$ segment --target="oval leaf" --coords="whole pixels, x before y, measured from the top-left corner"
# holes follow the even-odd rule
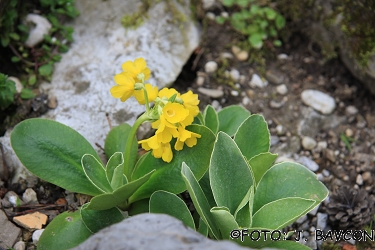
[[[87,209],[98,210],[105,210],[126,203],[130,196],[134,194],[143,184],[149,180],[154,171],[152,171],[144,176],[134,181],[128,183],[117,189],[112,193],[107,193],[95,196],[91,200],[87,208]]]
[[[210,157],[215,139],[215,137],[211,130],[204,126],[200,125],[192,125],[187,127],[188,130],[201,135],[201,138],[198,139],[198,143],[194,147],[190,148],[185,145],[183,150],[179,151],[173,151],[174,156],[171,162],[167,163],[159,159],[154,158],[150,153],[145,154],[137,163],[136,167],[133,173],[132,179],[136,179],[152,170],[156,169],[156,172],[151,176],[150,180],[141,187],[131,198],[131,202],[141,199],[150,197],[153,192],[160,190],[168,191],[172,193],[180,193],[187,189],[181,176],[181,170],[182,162],[186,162],[190,166],[191,164],[191,169],[197,179],[200,179],[206,171],[209,165]]]
[[[219,239],[229,239],[231,231],[235,229],[238,229],[239,227],[233,216],[230,212],[228,208],[224,207],[215,207],[210,210],[210,211],[221,234],[221,238]]]
[[[275,230],[280,229],[290,224],[306,213],[316,202],[314,200],[301,198],[297,197],[290,197],[271,202],[267,204],[262,207],[253,215],[252,222],[252,227],[267,228],[273,229]]]
[[[217,134],[219,126],[219,123],[218,116],[214,108],[210,105],[208,105],[205,110],[204,113],[204,124],[215,134]]]
[[[305,167],[297,163],[289,162],[283,162],[273,166],[264,174],[257,187],[254,197],[254,212],[257,212],[260,208],[266,204],[283,198],[294,197],[316,200],[316,206],[328,196],[328,190],[319,180],[318,182],[316,175]]]
[[[87,177],[93,184],[94,185],[103,192],[108,193],[112,192],[112,189],[109,182],[108,181],[106,173],[104,168],[100,162],[93,156],[89,154],[86,154],[82,156],[82,160],[81,161],[83,169]]]
[[[255,114],[247,118],[240,126],[237,131],[235,135],[234,140],[240,149],[242,153],[246,158],[248,160],[257,155],[261,153],[269,152],[270,147],[270,134],[268,129],[268,125],[263,116]]]
[[[95,233],[104,228],[121,221],[125,218],[124,217],[119,209],[114,207],[110,209],[104,210],[91,210],[87,209],[87,203],[82,206],[82,207],[80,211],[82,220],[86,227],[93,233]]]
[[[275,160],[276,160],[277,156],[277,154],[273,154],[269,152],[265,152],[267,153],[262,153],[251,158],[248,162],[252,170],[256,184],[257,185],[264,174],[272,165]]]
[[[18,157],[24,166],[35,175],[44,180],[71,191],[90,195],[94,196],[102,193],[99,189],[88,180],[81,165],[81,159],[83,155],[87,153],[92,155],[99,161],[100,159],[96,152],[85,138],[76,131],[69,127],[54,121],[45,119],[36,118],[26,120],[18,124],[13,130],[11,134],[11,144]]]
[[[74,212],[65,212],[55,217],[52,221],[46,228],[43,232],[38,242],[38,250],[48,250],[53,249],[60,250],[64,250],[72,248],[78,245],[84,241],[92,235],[92,234],[87,228],[84,224],[81,218],[80,211],[76,211]]]
[[[219,126],[219,131],[222,131],[226,133],[231,136],[233,136],[242,122],[250,116],[250,112],[243,107],[241,106],[229,106],[222,109],[218,112]]]
[[[105,171],[106,171],[106,175],[111,187],[114,190],[122,186],[122,185],[128,183],[123,183],[124,179],[127,180],[124,174],[122,173],[124,172],[123,167],[124,160],[123,155],[121,152],[116,152],[116,153],[112,155],[108,161]]]
[[[211,159],[209,170],[209,174],[212,191],[217,205],[229,208],[231,214],[234,214],[236,210],[253,184],[253,177],[250,169],[247,164],[246,160],[237,146],[230,136],[220,131],[217,136],[217,140],[215,143]]]
[[[216,239],[220,239],[220,233],[217,228],[214,218],[210,211],[211,208],[197,180],[188,166],[184,162],[182,165],[181,173],[195,208],[198,213],[204,222],[208,227],[210,231]]]
[[[180,220],[187,226],[195,230],[195,226],[193,218],[188,208],[183,200],[176,195],[169,192],[163,191],[157,191],[152,194],[150,198],[149,209],[149,213],[162,213],[170,215]]]

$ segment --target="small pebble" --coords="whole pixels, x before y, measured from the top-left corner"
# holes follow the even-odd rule
[[[267,71],[266,74],[266,79],[271,82],[278,85],[282,83],[283,81],[283,77],[281,77],[274,73],[270,71]]]
[[[284,128],[281,124],[280,124],[276,126],[276,131],[277,135],[282,136],[280,135],[285,135],[285,131],[286,132]]]
[[[250,89],[246,91],[247,96],[251,99],[254,99],[255,92],[253,92],[255,91]]]
[[[361,174],[358,174],[356,178],[356,184],[360,185],[359,186],[363,185],[363,178]]]
[[[278,144],[280,140],[278,136],[271,136],[270,138],[270,142],[271,146]]]
[[[335,99],[330,96],[329,95],[317,90],[307,89],[309,90],[304,90],[301,94],[301,98],[304,104],[311,107],[320,112],[323,114],[327,115],[331,114],[334,110],[336,106]]]
[[[198,86],[203,86],[203,85],[205,81],[205,77],[203,76],[198,76],[196,82]]]
[[[352,137],[354,134],[353,130],[349,128],[348,127],[345,131],[345,135],[348,137]]]
[[[324,169],[323,168],[322,173],[325,177],[327,177],[331,174],[330,173],[328,170]]]
[[[330,149],[324,149],[323,152],[323,156],[324,154],[325,158],[334,163],[335,163],[336,159],[336,156],[334,151]]]
[[[245,83],[246,77],[245,75],[240,75],[239,79],[239,83],[242,84],[244,84]]]
[[[317,173],[316,175],[318,180],[321,181],[325,180],[324,179],[324,177],[322,173]]]
[[[314,216],[317,214],[319,207],[319,205],[317,206],[307,214]]]
[[[243,96],[242,103],[245,107],[246,106],[250,104],[251,100],[249,97],[245,96],[244,98]]]
[[[223,59],[233,59],[234,57],[232,53],[227,52],[224,52],[220,53],[220,58]]]
[[[370,172],[367,171],[363,173],[362,176],[363,181],[367,181],[371,180],[371,172]]]
[[[301,216],[298,220],[297,218],[296,223],[301,224],[307,220],[307,215],[305,215]]]
[[[18,241],[13,247],[14,250],[24,250],[26,249],[26,245],[24,241]]]
[[[200,87],[196,90],[200,93],[213,98],[219,98],[223,96],[224,94],[223,90],[217,89],[209,89]]]
[[[284,106],[285,102],[281,101],[282,102],[276,102],[278,101],[271,100],[269,103],[270,108],[277,109],[279,109]]]
[[[7,78],[9,79],[7,80],[10,80],[14,82],[15,83],[16,91],[19,95],[23,89],[23,86],[19,79],[16,77],[11,76]]]
[[[251,79],[249,83],[250,87],[254,88],[258,87],[259,88],[263,88],[267,86],[268,85],[268,81],[263,81],[260,77],[259,75],[255,74],[253,74]]]
[[[27,188],[23,194],[22,199],[26,204],[38,204],[38,201],[36,192],[31,188]]]
[[[321,141],[317,143],[317,147],[320,151],[327,148],[328,144],[326,141]]]
[[[322,213],[317,213],[317,224],[316,228],[322,230],[324,230],[326,228],[327,224],[328,214]]]
[[[247,51],[244,51],[240,49],[240,48],[236,46],[232,46],[232,52],[239,61],[245,61],[247,60],[249,56]]]
[[[354,106],[350,105],[346,107],[345,111],[346,115],[350,116],[354,116],[358,114],[358,109]]]
[[[289,58],[290,57],[286,54],[282,53],[280,54],[276,57],[280,60],[285,60]]]
[[[231,93],[232,96],[238,96],[239,94],[239,92],[235,90],[232,90]]]
[[[314,172],[318,170],[319,169],[319,165],[316,162],[305,156],[302,156],[295,160],[303,165],[309,169]]]
[[[39,239],[42,234],[44,230],[45,229],[38,229],[40,230],[35,230],[32,235],[32,239],[34,244],[36,245],[38,243]]]
[[[213,108],[217,111],[218,111],[222,108],[219,102],[220,101],[214,100],[213,100],[211,104]]]
[[[281,95],[286,95],[288,92],[288,90],[285,84],[282,84],[276,87],[276,89],[277,93]]]
[[[305,135],[302,139],[302,144],[303,148],[307,150],[311,150],[316,147],[317,143],[313,138],[306,136]]]
[[[205,10],[207,10],[211,8],[215,5],[215,0],[202,0],[202,8]]]
[[[221,16],[225,18],[228,18],[229,16],[228,12],[223,11],[222,13],[221,11]]]
[[[215,20],[216,16],[213,12],[208,12],[207,11],[206,16],[209,20]]]
[[[234,81],[238,81],[240,77],[240,72],[236,69],[232,69],[230,72],[230,76]]]
[[[214,73],[218,68],[218,64],[214,61],[210,61],[206,63],[204,67],[205,68],[205,72],[208,73]]]

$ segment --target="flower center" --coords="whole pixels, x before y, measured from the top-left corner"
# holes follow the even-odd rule
[[[175,110],[171,109],[168,109],[167,112],[166,112],[169,117],[173,117],[175,114]]]

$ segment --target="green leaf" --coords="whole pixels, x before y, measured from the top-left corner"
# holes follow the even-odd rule
[[[119,209],[114,207],[110,209],[106,210],[91,210],[87,209],[87,204],[88,203],[84,204],[80,210],[82,220],[85,225],[89,230],[90,232],[95,233],[106,227],[119,222],[123,220],[124,216],[123,215]]]
[[[88,180],[81,165],[81,159],[84,154],[91,154],[99,161],[100,159],[96,152],[87,140],[76,131],[69,127],[54,121],[45,119],[33,118],[24,121],[15,126],[11,134],[11,144],[16,154],[24,166],[35,175],[44,180],[71,191],[95,196],[102,192]]]
[[[218,116],[215,110],[211,105],[207,105],[203,115],[204,117],[204,124],[215,134],[217,134],[218,130],[219,124]]]
[[[35,97],[35,95],[32,90],[25,88],[23,88],[20,94],[20,97],[23,99],[30,99]]]
[[[21,59],[17,56],[12,56],[11,58],[11,62],[15,62],[14,63],[21,61]]]
[[[21,38],[20,37],[17,33],[9,33],[9,37],[14,40],[17,41]]]
[[[246,158],[248,160],[257,155],[261,153],[265,153],[269,151],[270,147],[270,134],[268,128],[267,122],[265,121],[263,116],[255,114],[247,118],[240,126],[234,137],[234,139],[240,149],[242,153]]]
[[[280,40],[276,40],[274,41],[273,42],[274,46],[279,47],[283,44],[282,43]]]
[[[193,218],[188,208],[183,200],[176,195],[169,192],[163,191],[157,191],[152,194],[150,198],[149,209],[150,213],[162,213],[170,215],[180,220],[187,226],[195,230],[195,226]]]
[[[264,9],[267,19],[272,20],[274,20],[276,18],[277,14],[278,13],[274,10],[270,8],[266,7]]]
[[[196,210],[213,235],[216,239],[220,239],[220,233],[217,228],[214,218],[210,211],[211,208],[201,188],[200,187],[198,182],[194,175],[188,166],[184,162],[182,165],[181,173],[191,198]]]
[[[247,5],[251,2],[248,0],[237,0],[237,4],[242,7],[244,7],[249,6]]]
[[[290,224],[299,218],[303,215],[315,205],[316,201],[310,199],[306,199],[298,197],[290,197],[273,201],[264,205],[253,215],[252,222],[252,227],[257,228],[257,227],[261,228],[280,229]]]
[[[264,205],[277,200],[290,197],[297,197],[316,201],[316,206],[326,198],[328,194],[328,190],[322,183],[318,181],[316,175],[305,167],[297,163],[289,162],[283,162],[273,166],[264,174],[257,187],[254,198],[254,212],[256,212]]]
[[[113,207],[121,205],[124,203],[129,203],[127,201],[131,195],[133,195],[144,183],[148,181],[151,176],[155,171],[149,173],[138,179],[128,183],[117,189],[112,193],[107,193],[95,196],[91,200],[87,208],[94,210],[104,210],[109,209]]]
[[[127,181],[126,177],[123,173],[123,165],[124,161],[123,154],[120,152],[116,152],[116,153],[112,155],[110,159],[109,158],[105,171],[106,169],[106,176],[113,190],[114,190],[122,186],[122,185],[127,183]],[[123,181],[125,177],[126,182],[124,184]]]
[[[224,6],[229,7],[233,6],[234,2],[234,0],[223,0],[222,2]]]
[[[252,207],[254,196],[254,186],[252,185],[249,190],[248,192],[236,210],[234,214],[236,221],[240,227],[245,228],[250,228],[252,224]]]
[[[265,152],[267,153],[261,153],[251,158],[248,162],[253,172],[256,185],[258,184],[260,180],[263,176],[266,171],[271,167],[273,163],[276,159],[278,155],[277,154],[273,154],[269,152]]]
[[[253,33],[252,35],[251,33],[248,39],[249,43],[251,44],[253,48],[260,49],[263,45],[263,35],[260,33]]]
[[[109,158],[117,152],[125,152],[126,145],[130,131],[132,127],[128,124],[124,123],[111,129],[107,136],[105,140],[104,149],[106,157]],[[134,166],[136,161],[137,156],[138,144],[137,140],[134,138],[131,151],[131,155],[130,155],[131,160],[127,161],[133,166]]]
[[[204,193],[210,205],[210,207],[212,207],[216,206],[216,204],[212,191],[210,183],[209,175],[209,171],[206,171],[206,172],[203,177],[199,180],[199,185],[201,186],[202,190]]]
[[[51,64],[45,64],[41,66],[38,69],[39,74],[43,76],[48,76],[52,74],[53,69],[53,65]]]
[[[28,84],[30,85],[34,85],[36,82],[36,75],[31,75],[28,80]]]
[[[179,151],[173,150],[173,158],[171,162],[167,163],[159,159],[154,158],[150,153],[143,155],[136,165],[132,178],[138,178],[152,170],[156,169],[156,172],[152,176],[149,181],[142,186],[130,199],[132,202],[141,199],[150,197],[153,192],[160,190],[168,191],[172,193],[180,193],[187,189],[181,176],[181,170],[182,162],[186,162],[190,167],[196,178],[199,179],[204,175],[208,168],[215,137],[211,130],[204,126],[200,125],[190,125],[186,129],[202,136],[198,140],[197,145],[191,148],[185,145],[183,150]]]
[[[239,227],[235,219],[227,207],[213,207],[210,211],[221,234],[221,239],[229,239],[230,237],[230,232],[235,229],[238,229]]]
[[[215,20],[216,20],[217,23],[222,25],[223,24],[224,24],[227,19],[226,18],[221,16],[217,16]]]
[[[276,18],[275,22],[277,30],[278,29],[280,29],[284,27],[285,25],[285,19],[282,17],[284,16],[278,15]]]
[[[208,227],[204,221],[203,221],[201,217],[199,217],[199,226],[197,230],[197,232],[198,232],[204,236],[207,237],[208,235]]]
[[[80,211],[73,212],[65,212],[59,215],[52,220],[45,229],[38,242],[38,250],[48,250],[53,249],[60,250],[64,250],[72,248],[78,245],[84,241],[92,235],[92,234],[87,228],[84,224],[81,218]]]
[[[82,156],[81,162],[83,170],[87,177],[92,183],[94,185],[100,190],[104,193],[110,193],[113,191],[107,178],[106,173],[106,172],[103,166],[94,156],[89,154],[86,154]]]
[[[209,174],[212,191],[217,205],[229,208],[230,214],[234,214],[236,210],[252,185],[253,185],[253,177],[250,169],[245,159],[240,150],[230,136],[222,132],[219,132],[213,150],[209,170]]]
[[[250,116],[250,112],[243,107],[242,106],[232,105],[234,106],[229,106],[222,109],[218,112],[219,126],[219,131],[222,131],[226,133],[230,136],[233,136],[243,121]]]

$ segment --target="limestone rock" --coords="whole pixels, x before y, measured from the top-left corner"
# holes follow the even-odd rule
[[[140,214],[126,219],[121,222],[106,228],[100,231],[72,250],[114,249],[121,250],[130,249],[147,250],[152,248],[154,250],[196,250],[200,249],[211,250],[250,250],[233,242],[225,241],[215,241],[209,239],[187,227],[180,221],[168,215],[162,214]]]
[[[33,23],[34,27],[32,28],[26,41],[25,44],[28,47],[33,47],[38,44],[42,41],[44,40],[44,35],[48,35],[49,34],[49,30],[52,28],[52,24],[44,17],[37,14],[31,14],[31,13],[26,16],[25,22],[26,20],[26,23]]]
[[[17,216],[13,218],[13,221],[19,225],[29,230],[37,229],[41,229],[43,224],[44,225],[45,225],[47,221],[48,217],[47,215],[37,212],[20,216]]]
[[[21,233],[21,229],[17,227],[12,223],[9,221],[5,213],[1,210],[0,211],[0,223],[1,227],[0,234],[0,249],[7,249],[15,244],[19,237]]]
[[[322,92],[321,91],[308,89],[309,90],[304,90],[301,94],[301,98],[304,104],[311,107],[325,115],[331,114],[334,110],[336,106],[335,101],[332,97]]]
[[[196,90],[198,90],[198,92],[213,98],[219,98],[223,96],[224,94],[223,90],[217,89],[209,89],[200,87]]]

